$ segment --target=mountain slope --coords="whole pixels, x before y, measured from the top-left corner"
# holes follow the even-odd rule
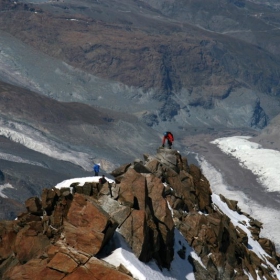
[[[278,101],[279,89],[279,57],[256,44],[199,28],[192,23],[165,15],[161,11],[141,2],[124,1],[120,2],[110,1],[96,2],[80,1],[78,6],[75,1],[66,3],[46,3],[39,1],[35,4],[15,4],[5,0],[6,5],[2,14],[1,29],[36,49],[83,71],[82,77],[84,83],[70,94],[66,90],[65,85],[61,84],[62,92],[53,86],[47,89],[41,79],[37,85],[37,91],[60,100],[71,101],[78,93],[81,102],[93,104],[128,112],[137,111],[137,116],[151,126],[159,128],[169,121],[176,127],[200,126],[265,127],[268,119],[274,117],[279,111]],[[243,116],[241,122],[237,120],[240,112],[236,113],[230,120],[226,120],[227,108],[239,100],[239,96],[246,96],[240,103],[243,104]],[[93,82],[93,89],[88,89],[89,74],[118,84],[112,84],[112,88],[104,88],[95,93],[95,86],[99,88],[99,84]],[[112,102],[106,103],[107,96],[111,98],[117,94],[124,100],[129,99],[122,104]],[[135,102],[142,103],[141,110],[132,105]],[[228,9],[233,4],[222,3]],[[210,121],[210,115],[218,115]],[[215,2],[208,6],[215,7]],[[181,4],[177,0],[174,5]],[[57,70],[58,77],[62,74]],[[154,106],[149,106],[149,100]],[[105,98],[100,101],[99,96]],[[252,107],[246,111],[247,106]],[[253,24],[253,18],[249,21]],[[24,63],[21,67],[25,69]]]
[[[0,82],[0,121],[1,125],[0,132],[0,169],[3,175],[3,186],[10,184],[12,188],[3,187],[3,195],[22,203],[29,197],[33,195],[39,195],[42,189],[51,187],[57,182],[73,176],[92,176],[92,165],[97,162],[101,162],[101,172],[105,174],[110,171],[120,162],[124,162],[132,158],[139,151],[140,147],[145,146],[149,149],[160,144],[159,135],[139,122],[135,116],[106,110],[100,110],[88,105],[76,103],[63,103],[15,86]],[[3,207],[3,217],[15,217],[15,209],[5,212]],[[146,141],[153,135],[154,143]],[[126,141],[131,142],[128,146]]]

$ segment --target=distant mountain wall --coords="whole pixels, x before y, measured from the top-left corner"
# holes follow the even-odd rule
[[[169,123],[177,128],[190,126],[215,127],[250,127],[258,129],[265,127],[269,120],[280,112],[278,102],[280,94],[279,79],[279,57],[273,46],[278,44],[279,37],[277,15],[271,7],[258,5],[248,1],[212,1],[202,2],[184,1],[163,2],[153,1],[148,3],[131,1],[121,1],[117,4],[111,1],[89,3],[85,1],[66,3],[17,3],[1,0],[1,10],[0,29],[36,50],[36,64],[32,60],[32,55],[28,53],[31,61],[20,64],[20,57],[14,59],[20,66],[22,73],[42,68],[41,72],[46,74],[35,78],[35,73],[28,77],[29,82],[16,80],[34,90],[57,99],[68,101],[72,100],[135,114],[148,125],[159,129]],[[76,73],[68,74],[55,66],[55,61],[63,61],[75,69]],[[50,72],[44,71],[44,65],[40,65],[40,53],[53,57],[49,61]],[[110,101],[114,98],[127,101],[122,103],[104,102],[108,97]],[[251,35],[264,39],[260,40],[247,40]],[[116,84],[108,89],[106,82]],[[236,113],[231,110],[236,105],[239,109]],[[8,79],[7,71],[1,79]],[[102,84],[93,77],[104,80]],[[55,73],[53,80],[49,77]],[[140,108],[135,106],[136,101]],[[46,88],[45,78],[48,82]]]

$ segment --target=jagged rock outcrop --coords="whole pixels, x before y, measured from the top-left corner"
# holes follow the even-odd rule
[[[131,279],[131,277],[118,271],[113,267],[105,262],[95,257],[98,253],[112,236],[118,224],[99,206],[97,201],[92,197],[77,193],[71,194],[69,189],[45,189],[41,198],[31,198],[26,201],[26,207],[28,212],[19,215],[17,220],[13,221],[2,221],[0,228],[1,243],[0,252],[0,273],[1,279],[92,279],[93,275],[97,279],[103,279],[103,273],[110,275],[109,279]]]
[[[87,182],[82,186],[77,182],[66,188],[56,189],[44,189],[41,198],[33,197],[27,200],[25,204],[27,212],[20,214],[16,221],[0,221],[0,279],[93,279],[103,279],[105,274],[107,279],[132,279],[131,274],[122,264],[118,269],[99,259],[100,254],[104,251],[116,230],[123,236],[139,260],[147,262],[154,258],[160,267],[170,268],[175,254],[179,254],[183,260],[186,253],[183,247],[179,252],[174,252],[174,230],[176,226],[202,262],[189,258],[194,267],[196,279],[248,279],[247,273],[255,279],[275,279],[272,265],[277,265],[280,260],[275,250],[274,244],[268,239],[259,237],[262,224],[239,209],[237,202],[220,196],[221,200],[227,204],[230,209],[244,215],[249,220],[246,231],[242,224],[235,226],[230,219],[212,203],[210,184],[198,167],[191,164],[175,150],[159,148],[155,156],[144,155],[144,161],[136,160],[132,163],[123,165],[111,173],[115,176],[115,183],[107,182],[103,183]],[[252,236],[263,248],[268,255],[261,257],[251,250],[248,241],[248,227]]]
[[[203,268],[199,262],[193,259],[193,264],[195,268],[196,279],[249,279],[245,272],[250,273],[254,279],[257,279],[257,275],[266,279],[275,279],[273,269],[266,263],[270,262],[275,266],[280,260],[275,251],[275,247],[271,241],[259,237],[260,230],[263,226],[259,221],[255,220],[245,213],[243,213],[237,205],[237,201],[230,200],[220,195],[221,200],[225,202],[231,210],[236,211],[240,214],[246,215],[249,219],[249,227],[252,237],[259,242],[264,249],[270,256],[265,259],[258,256],[251,250],[248,244],[248,235],[239,226],[235,227],[227,216],[212,203],[210,186],[208,181],[203,175],[200,169],[194,165],[188,165],[187,159],[183,158],[174,150],[160,149],[155,157],[144,156],[146,161],[145,165],[150,168],[151,172],[168,184],[166,185],[164,195],[169,203],[173,210],[173,219],[177,227],[200,258],[205,268]]]

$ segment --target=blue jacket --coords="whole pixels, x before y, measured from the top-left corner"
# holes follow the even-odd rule
[[[99,172],[100,168],[101,167],[97,164],[95,164],[93,168],[93,169],[95,172]]]

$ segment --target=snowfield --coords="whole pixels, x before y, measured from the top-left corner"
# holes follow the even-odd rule
[[[250,137],[242,136],[220,138],[211,142],[219,147],[225,153],[236,158],[242,167],[251,170],[259,179],[263,187],[267,192],[280,191],[280,152],[269,149],[265,149],[260,145],[249,141]],[[256,202],[249,198],[242,191],[232,191],[225,183],[220,172],[216,170],[213,166],[202,158],[199,159],[202,171],[210,183],[211,189],[217,194],[221,194],[230,199],[237,200],[239,206],[243,212],[246,212],[256,219],[263,223],[263,227],[260,236],[268,238],[274,242],[278,253],[280,250],[280,211],[277,209],[260,205]]]
[[[266,189],[266,190],[271,192],[276,191],[280,191],[280,152],[275,150],[269,149],[263,149],[261,145],[249,141],[250,137],[244,136],[237,136],[233,137],[220,138],[213,141],[210,143],[216,144],[223,152],[236,158],[239,160],[241,166],[250,170],[256,175],[258,176],[261,183]]]

